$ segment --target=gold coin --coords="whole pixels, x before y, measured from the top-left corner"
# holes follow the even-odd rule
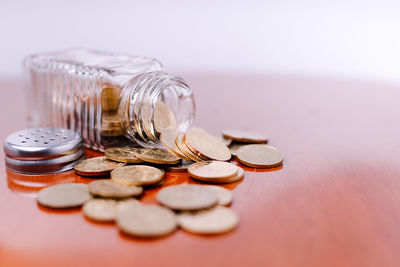
[[[116,169],[111,172],[111,179],[115,182],[124,185],[128,186],[135,185],[145,185],[154,184],[162,180],[165,175],[164,171],[154,167],[142,165],[134,165],[132,166],[127,166],[121,167]]]
[[[101,100],[101,106],[103,114],[113,114],[117,113],[120,101],[121,88],[107,87],[102,89],[100,96]],[[105,86],[109,86],[111,85],[107,85]]]
[[[160,133],[163,131],[168,130],[172,130],[176,129],[177,125],[176,119],[174,114],[170,108],[166,104],[161,101],[157,101],[155,106],[154,113],[154,126],[156,130]]]
[[[217,194],[218,202],[219,205],[224,205],[222,206],[228,205],[232,202],[233,198],[232,192],[224,187],[211,185],[205,185],[205,187],[212,190]]]
[[[39,191],[37,196],[37,200],[40,205],[45,206],[51,208],[67,208],[78,207],[82,205],[91,198],[86,184],[78,183],[70,183],[68,184],[60,184],[47,187]]]
[[[176,146],[175,141],[178,134],[179,133],[175,130],[166,130],[161,133],[160,140],[164,147],[170,152],[176,156],[186,161],[191,161],[191,159],[183,154]]]
[[[117,201],[113,200],[99,199],[91,199],[85,203],[82,210],[83,210],[83,214],[90,219],[94,220],[95,221],[105,222],[114,221],[116,215],[117,209]]]
[[[178,215],[178,224],[186,231],[198,234],[216,234],[225,232],[229,231],[233,229],[238,225],[239,221],[239,217],[231,209],[221,206],[218,206],[204,210],[187,212],[183,212]]]
[[[107,175],[114,169],[125,165],[125,163],[121,163],[112,161],[105,159],[107,158],[103,156],[101,157],[97,157],[86,159],[75,164],[74,169],[77,174],[85,176],[100,176]]]
[[[208,179],[200,178],[202,179],[196,178],[194,178],[201,181],[210,183],[219,184],[231,183],[236,182],[244,178],[244,171],[242,168],[238,167],[238,172],[236,176],[228,178],[218,178]]]
[[[265,135],[260,133],[242,130],[237,130],[227,129],[222,132],[223,137],[235,141],[250,143],[267,143],[269,138]]]
[[[191,151],[195,153],[203,158],[215,160],[226,161],[231,158],[231,154],[227,146],[218,138],[208,133],[201,129],[197,128],[192,128],[187,131],[183,139],[183,141]]]
[[[118,228],[123,232],[129,235],[141,237],[158,237],[166,235],[174,231],[177,227],[177,222],[176,215],[170,210],[160,206],[154,205],[146,205],[129,202],[118,207],[118,210],[116,220]]]
[[[188,149],[186,145],[183,142],[184,133],[179,133],[176,139],[175,140],[175,144],[176,146],[182,153],[193,161],[199,162],[204,160],[198,156]]]
[[[217,161],[206,161],[204,162],[200,162],[192,164],[188,169],[188,172],[191,177],[210,180],[214,179],[223,178],[228,178],[236,176],[238,171],[238,167],[232,163]]]
[[[184,161],[177,165],[172,165],[168,166],[168,165],[161,167],[166,171],[170,172],[174,172],[183,173],[188,172],[188,168],[191,164],[192,166],[192,162],[191,162]]]
[[[143,161],[139,159],[135,156],[135,152],[138,148],[128,147],[110,147],[105,150],[105,156],[107,159],[119,162],[134,163],[142,163]]]
[[[248,145],[248,143],[242,143],[236,142],[232,142],[230,146],[229,147],[230,153],[231,151],[232,156],[236,156],[237,155],[237,151],[243,146]]]
[[[176,210],[194,210],[206,208],[210,207],[216,204],[218,200],[215,192],[202,186],[196,185],[190,185],[186,184],[184,185],[177,185],[171,186],[164,188],[158,192],[157,197],[157,201],[163,205],[169,208]]]
[[[142,148],[144,149],[137,149],[135,152],[135,156],[140,159],[144,161],[153,163],[158,164],[172,164],[172,165],[180,163],[180,159],[166,150],[158,148],[150,148],[146,149]]]
[[[143,191],[143,188],[139,186],[127,186],[116,183],[111,180],[102,179],[98,180],[89,183],[89,191],[91,194],[105,198],[121,198],[136,197],[141,195]]]
[[[237,155],[238,160],[243,164],[251,167],[260,168],[269,168],[278,166],[282,164],[283,158],[282,153],[275,148],[271,146],[267,145],[252,144],[252,145],[243,146],[238,150]]]

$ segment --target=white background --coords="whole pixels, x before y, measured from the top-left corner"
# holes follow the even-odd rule
[[[371,80],[400,83],[400,1],[337,0],[259,1],[213,1],[209,0],[197,1],[158,0],[144,1],[104,1],[46,0],[24,1],[0,0],[0,77],[16,77],[21,71],[21,61],[26,55],[31,53],[79,46],[156,57],[171,71],[233,72],[274,74],[275,73],[341,77],[360,80]]]

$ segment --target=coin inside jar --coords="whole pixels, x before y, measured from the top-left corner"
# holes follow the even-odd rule
[[[180,163],[180,159],[166,150],[157,148],[150,148],[148,149],[137,149],[135,152],[135,156],[140,159],[144,161],[153,163],[158,164],[168,164],[172,165]]]
[[[135,165],[133,166],[127,166],[121,167],[116,169],[111,172],[111,179],[115,182],[124,185],[128,186],[135,185],[147,185],[154,184],[162,180],[165,175],[164,171],[154,167],[142,165]]]
[[[95,221],[105,222],[114,221],[116,215],[117,209],[117,201],[113,200],[99,199],[91,199],[85,203],[82,209],[84,215],[90,219],[91,219]]]
[[[116,219],[118,228],[123,232],[129,235],[141,237],[158,237],[166,235],[174,231],[177,226],[177,222],[176,215],[170,210],[160,206],[152,205],[145,205],[133,203],[124,203],[123,207],[118,207],[117,217]]]
[[[106,198],[121,198],[136,197],[141,195],[143,191],[143,187],[133,185],[129,186],[122,185],[111,180],[101,179],[103,180],[97,180],[92,182],[88,184],[89,192],[94,195]]]
[[[74,169],[77,174],[85,176],[100,176],[107,175],[114,169],[125,165],[125,163],[116,162],[105,159],[107,158],[103,156],[102,157],[98,157],[86,159],[75,164]]]
[[[273,147],[268,145],[253,144],[251,145],[247,145],[240,148],[237,152],[237,157],[240,163],[251,167],[260,168],[268,168],[275,167],[281,165],[283,161],[283,157],[280,151]]]
[[[236,175],[238,171],[238,167],[232,163],[217,161],[206,161],[204,162],[200,162],[192,164],[188,169],[188,174],[192,177],[203,179],[209,179],[228,178],[232,177]]]
[[[229,160],[231,158],[231,154],[227,146],[218,138],[208,133],[201,129],[197,128],[190,128],[185,134],[183,141],[191,151],[195,153],[203,158],[214,160],[225,161]]]
[[[68,184],[60,184],[47,187],[39,191],[37,197],[37,201],[40,205],[45,206],[51,208],[69,208],[78,207],[82,205],[92,197],[89,193],[87,184],[77,183],[70,183]]]
[[[138,148],[128,147],[110,147],[112,148],[107,148],[105,151],[105,156],[107,159],[119,162],[134,163],[139,163],[144,162],[135,156],[135,152]]]
[[[157,101],[155,105],[154,114],[154,124],[156,131],[160,133],[165,130],[172,130],[176,128],[177,124],[175,116],[171,109],[165,103],[161,101]]]
[[[233,229],[238,225],[239,221],[239,217],[231,209],[221,206],[217,206],[204,210],[194,211],[188,212],[188,211],[180,213],[178,216],[178,224],[186,231],[198,234],[217,234],[229,231]]]
[[[215,192],[202,186],[196,185],[190,185],[187,184],[183,185],[177,185],[171,186],[164,188],[158,192],[157,197],[157,201],[163,205],[169,208],[176,210],[194,210],[206,208],[210,207],[214,205],[218,202],[217,196]]]
[[[269,138],[265,135],[260,133],[249,131],[241,130],[237,130],[227,129],[222,132],[224,138],[230,139],[234,141],[244,142],[249,143],[267,143]]]

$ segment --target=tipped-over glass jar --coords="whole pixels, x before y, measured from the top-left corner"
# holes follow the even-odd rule
[[[27,90],[29,114],[28,119],[31,127],[54,126],[72,129],[81,134],[87,147],[100,150],[110,146],[120,146],[134,143],[146,147],[156,147],[160,145],[159,137],[162,130],[175,129],[184,133],[191,125],[195,115],[195,104],[193,94],[191,89],[182,78],[164,72],[161,63],[154,59],[143,57],[106,53],[83,49],[74,49],[58,52],[32,55],[26,59],[25,64],[29,79]]]

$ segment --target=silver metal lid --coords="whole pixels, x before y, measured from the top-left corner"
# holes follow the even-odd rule
[[[35,128],[18,131],[8,136],[4,143],[4,152],[6,156],[6,166],[11,170],[17,172],[31,174],[52,173],[64,171],[72,168],[75,161],[83,156],[82,139],[78,133],[68,129],[49,127],[42,128]]]

